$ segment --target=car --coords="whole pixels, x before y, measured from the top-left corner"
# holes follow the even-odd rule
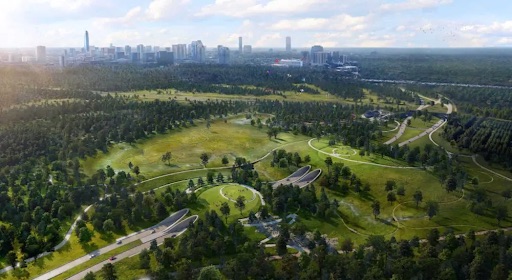
[[[154,228],[151,232],[151,233],[155,233],[156,231]]]
[[[97,256],[97,254],[95,253],[93,253],[89,255],[90,260],[91,259]]]
[[[176,234],[174,234],[170,237],[172,238],[176,237]]]
[[[119,240],[115,243],[118,244],[122,244],[122,240]]]
[[[115,257],[117,256],[112,256],[108,259],[111,261],[118,259]]]

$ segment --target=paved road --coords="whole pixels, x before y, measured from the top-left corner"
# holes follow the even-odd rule
[[[306,175],[311,168],[311,167],[312,166],[308,165],[300,168],[293,173],[287,177],[278,181],[274,182],[272,186],[274,189],[280,186],[281,185],[288,185],[292,183],[296,182]]]
[[[189,211],[189,209],[183,209],[174,213],[164,220],[158,224],[154,226],[135,233],[125,237],[119,239],[125,244],[141,239],[151,234],[151,230],[155,229],[155,232],[159,232],[164,230],[175,224],[179,220],[185,216]],[[55,269],[37,277],[38,278],[34,278],[38,280],[43,280],[50,279],[74,267],[86,262],[90,259],[90,254],[99,255],[106,253],[119,247],[120,245],[114,243],[83,256]]]
[[[450,83],[436,82],[423,82],[419,81],[403,80],[391,80],[371,79],[361,79],[361,81],[375,83],[383,83],[404,84],[416,84],[427,85],[448,86],[457,86],[461,87],[480,88],[487,88],[508,89],[512,89],[512,87],[508,86],[487,85],[471,84]]]
[[[115,263],[124,259],[138,255],[142,250],[150,248],[152,238],[145,243],[122,253],[116,256],[116,259],[112,261],[106,260],[95,265],[67,279],[74,280],[78,280],[83,279],[88,272],[96,272],[100,271],[105,264],[110,263]],[[195,215],[185,219],[180,222],[175,224],[165,231],[165,234],[161,236],[156,238],[157,244],[163,243],[164,239],[170,236],[170,237],[174,238],[180,235],[186,231],[190,223],[195,223],[199,216]]]
[[[431,139],[431,134],[434,132],[446,123],[447,122],[443,120],[439,120],[438,122],[431,127],[417,135],[407,140],[400,143],[399,142],[399,147],[401,147],[404,145],[409,144],[429,134],[429,138]],[[446,104],[443,106],[447,107],[447,113],[445,114],[451,114],[453,110],[453,106],[450,104]]]

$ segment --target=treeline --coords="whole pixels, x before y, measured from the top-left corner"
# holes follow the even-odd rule
[[[0,126],[0,148],[4,151],[0,157],[0,166],[12,166],[23,162],[29,159],[38,159],[43,157],[52,162],[58,160],[66,161],[77,157],[81,158],[94,155],[98,150],[106,152],[110,143],[115,142],[126,142],[131,143],[155,133],[163,133],[169,130],[193,125],[195,119],[219,116],[245,111],[248,105],[244,102],[230,101],[214,101],[200,102],[196,101],[185,104],[172,101],[139,102],[108,96],[107,97],[79,102],[67,102],[56,104],[45,104],[17,110],[4,112],[0,114],[6,123]]]
[[[215,92],[224,94],[261,95],[280,94],[285,91],[314,93],[319,94],[318,90],[305,84],[311,84],[342,98],[351,98],[357,101],[363,97],[362,84],[355,80],[346,79],[340,76],[335,72],[322,69],[296,68],[276,68],[264,66],[248,65],[206,65],[184,64],[178,66],[159,68],[150,68],[134,65],[102,66],[83,66],[56,71],[49,69],[28,69],[22,66],[0,69],[0,73],[6,73],[6,77],[0,80],[0,96],[3,91],[11,92],[10,97],[16,99],[9,103],[18,103],[40,97],[36,95],[32,95],[23,92],[25,88],[40,89],[66,89],[92,91],[115,92],[139,90],[157,90],[173,88],[179,91],[194,92]],[[15,96],[14,92],[21,92],[20,97]]]
[[[441,94],[442,96],[447,98],[455,103],[459,111],[468,114],[481,117],[491,117],[509,120],[512,120],[512,89],[484,88],[449,87],[426,86],[413,85],[408,85],[407,88],[415,92],[436,98]]]
[[[454,51],[444,50],[412,51],[408,53],[402,51],[395,53],[391,53],[384,51],[368,55],[366,54],[355,57],[362,66],[360,70],[361,77],[372,79],[382,79],[405,80],[473,84],[496,85],[512,86],[512,82],[509,67],[512,62],[512,57],[509,52],[502,49],[490,50],[492,49],[478,50],[459,50]]]
[[[249,241],[240,224],[231,224],[226,227],[216,212],[207,213],[205,220],[199,220],[184,233],[177,243],[174,239],[166,239],[161,249],[153,243],[149,251],[144,251],[139,255],[140,268],[147,269],[154,279],[168,279],[172,276],[176,279],[221,279],[220,273],[228,279],[395,279],[475,279],[491,279],[495,280],[508,279],[512,270],[512,237],[501,232],[490,232],[481,238],[476,239],[475,232],[471,230],[464,236],[457,236],[448,230],[443,237],[437,229],[431,230],[425,240],[415,237],[410,240],[397,241],[394,237],[387,241],[383,236],[370,236],[365,243],[355,248],[351,240],[347,239],[342,242],[342,250],[338,251],[329,250],[326,240],[320,235],[316,237],[309,253],[303,253],[299,257],[280,251],[280,258],[272,257],[254,242]],[[216,278],[201,278],[206,273],[201,268],[211,263],[212,258],[221,259],[218,268],[206,268],[215,272]],[[279,233],[284,236],[289,236],[296,231],[286,228]],[[156,268],[151,269],[150,262],[152,255],[156,260]]]

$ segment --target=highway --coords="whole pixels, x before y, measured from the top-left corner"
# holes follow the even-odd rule
[[[178,221],[184,217],[190,210],[186,208],[176,212],[172,214],[167,218],[158,224],[149,228],[140,231],[119,239],[123,245],[134,241],[142,239],[153,234],[152,231],[154,230],[156,232],[154,234],[158,234],[163,231],[168,230],[170,227],[179,225]],[[73,260],[66,264],[42,275],[38,276],[35,280],[45,280],[50,279],[72,268],[82,264],[90,260],[90,255],[93,254],[97,256],[106,253],[115,249],[119,247],[119,244],[114,243],[92,252],[77,259]],[[140,246],[132,249],[139,248]]]
[[[95,272],[100,271],[105,264],[109,263],[115,263],[124,259],[138,255],[142,250],[150,248],[151,240],[154,240],[150,238],[145,243],[122,253],[116,256],[116,259],[111,261],[110,260],[106,260],[99,263],[67,279],[78,280],[83,279],[88,272]],[[159,235],[156,239],[158,244],[163,243],[164,239],[168,237],[176,237],[185,232],[191,222],[194,223],[198,218],[197,214],[193,216],[189,217],[174,225],[167,230],[163,230],[164,234],[160,235],[158,232],[154,234],[155,236]]]

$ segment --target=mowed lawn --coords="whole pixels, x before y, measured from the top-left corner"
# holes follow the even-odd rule
[[[201,153],[206,153],[211,157],[206,167],[222,167],[221,159],[226,155],[231,165],[236,157],[244,157],[249,160],[255,160],[263,156],[275,147],[295,141],[307,139],[303,136],[297,136],[290,133],[280,133],[276,139],[269,139],[266,133],[266,127],[259,129],[250,125],[248,120],[243,117],[239,116],[229,119],[226,123],[222,120],[213,120],[209,129],[204,122],[197,122],[196,126],[182,129],[168,133],[154,136],[148,139],[140,140],[133,144],[121,143],[113,145],[106,154],[100,153],[94,157],[89,158],[82,163],[84,172],[89,175],[109,165],[117,171],[129,171],[128,162],[140,167],[142,177],[149,178],[162,174],[189,169],[203,168],[200,157]],[[169,165],[161,161],[162,155],[169,151],[173,155]]]
[[[228,217],[228,222],[232,222],[240,218],[244,218],[248,216],[250,211],[257,212],[261,204],[259,196],[252,200],[252,194],[246,196],[245,207],[242,211],[235,207],[235,203],[226,199],[220,195],[220,190],[224,187],[229,187],[229,193],[237,193],[240,189],[240,193],[244,192],[245,188],[239,185],[233,184],[226,184],[207,189],[198,196],[198,201],[195,207],[191,207],[191,211],[193,214],[197,214],[201,216],[207,211],[214,210],[225,222],[225,218],[219,209],[223,202],[227,202],[230,208],[230,213]]]

